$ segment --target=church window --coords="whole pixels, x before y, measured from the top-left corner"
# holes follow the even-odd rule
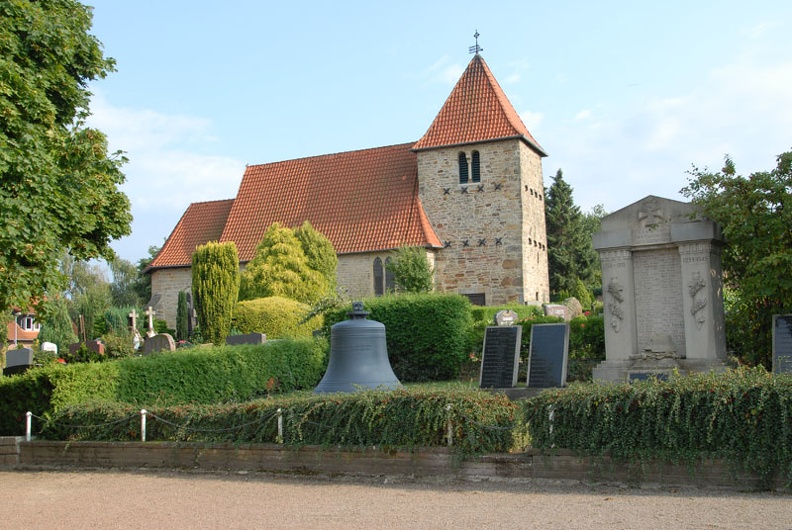
[[[395,280],[394,275],[392,271],[389,266],[392,260],[388,257],[385,262],[385,288],[386,292],[391,292],[395,290]]]
[[[464,184],[468,183],[468,164],[466,155],[464,152],[460,152],[458,156],[459,166],[459,180],[460,184]]]
[[[378,256],[374,261],[373,268],[374,288],[374,292],[375,296],[381,296],[384,294],[383,273],[383,264],[381,259]]]
[[[480,156],[478,151],[473,151],[472,154],[471,172],[472,178],[472,182],[476,183],[480,182]]]

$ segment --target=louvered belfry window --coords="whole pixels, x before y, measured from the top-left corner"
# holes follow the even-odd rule
[[[480,156],[478,151],[473,151],[472,154],[472,182],[476,183],[480,182]]]
[[[464,184],[468,183],[468,164],[466,155],[464,152],[460,152],[458,156],[459,164],[459,180],[460,184]]]

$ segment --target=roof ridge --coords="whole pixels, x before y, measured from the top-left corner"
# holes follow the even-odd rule
[[[415,144],[415,142],[404,142],[400,143],[392,144],[382,146],[366,148],[355,149],[344,151],[332,152],[316,155],[312,155],[262,163],[250,164],[246,166],[247,168],[272,165],[297,161],[317,159],[331,156],[348,154],[352,154],[385,149],[405,147],[409,147]]]

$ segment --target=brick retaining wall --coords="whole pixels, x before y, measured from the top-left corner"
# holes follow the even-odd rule
[[[692,487],[740,490],[755,490],[759,484],[758,476],[748,473],[733,473],[724,462],[710,460],[701,462],[691,469],[685,464],[652,463],[636,464],[617,463],[607,459],[577,457],[568,451],[560,450],[546,456],[537,450],[522,453],[489,455],[461,460],[447,448],[420,449],[414,452],[384,451],[377,449],[332,449],[313,447],[292,448],[274,444],[241,445],[158,442],[92,442],[26,441],[21,437],[0,437],[0,467],[8,469],[44,469],[56,467],[80,468],[159,469],[192,469],[206,471],[246,471],[333,476],[440,478],[469,481],[480,480],[502,480],[525,482],[542,480],[589,484],[604,483],[637,486]],[[775,489],[784,488],[783,480],[779,479],[774,484]]]

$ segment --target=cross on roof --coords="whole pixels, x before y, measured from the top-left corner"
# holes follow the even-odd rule
[[[478,37],[480,36],[477,30],[475,31],[474,38],[476,39],[475,44],[475,46],[469,47],[469,53],[473,53],[477,54],[481,51],[483,51],[483,47],[482,49],[478,44]]]

